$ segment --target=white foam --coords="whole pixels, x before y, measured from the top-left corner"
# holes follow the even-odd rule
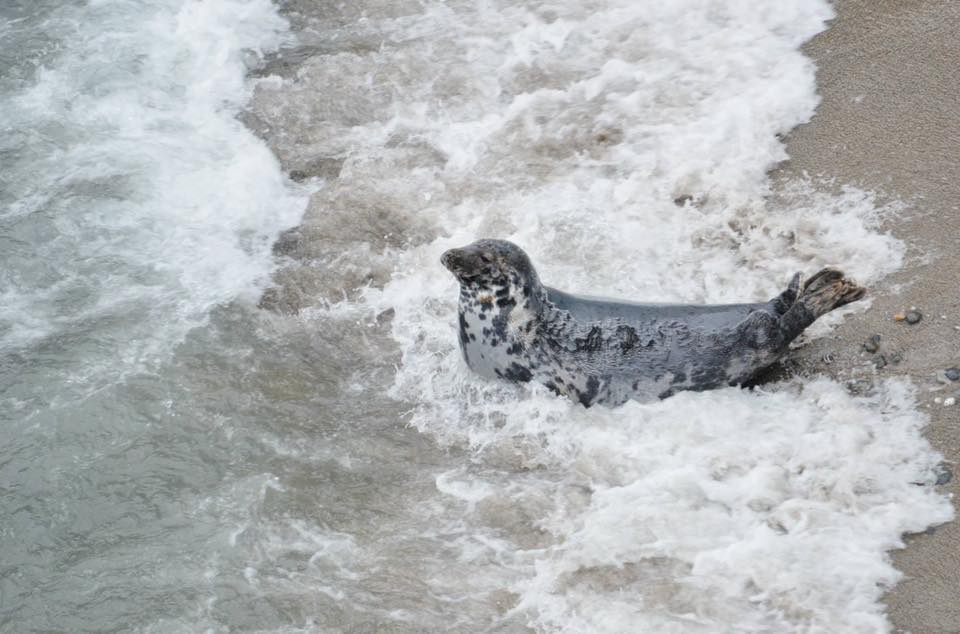
[[[686,394],[665,403],[626,405],[616,416],[580,412],[550,431],[551,442],[575,446],[569,481],[588,482],[594,492],[587,508],[557,511],[547,522],[561,543],[538,561],[533,579],[520,585],[524,607],[535,608],[537,622],[554,631],[696,631],[695,622],[708,631],[883,631],[887,626],[879,597],[900,578],[883,553],[902,544],[899,536],[951,518],[951,509],[928,486],[936,458],[918,432],[926,419],[915,412],[911,391],[902,383],[888,382],[874,398],[852,398],[839,386],[822,378],[785,392],[750,394],[731,389],[709,394]]]
[[[485,236],[511,239],[528,250],[546,283],[568,291],[652,301],[724,302],[768,299],[783,288],[792,273],[836,264],[869,286],[901,265],[904,245],[877,229],[883,209],[869,193],[846,187],[836,195],[804,179],[773,190],[766,173],[786,155],[778,136],[810,117],[817,102],[812,63],[797,50],[832,15],[826,2],[677,2],[653,4],[610,0],[596,3],[557,2],[548,9],[518,5],[455,13],[434,6],[395,25],[398,34],[428,32],[441,41],[396,46],[355,62],[356,73],[343,88],[361,94],[377,64],[397,64],[403,89],[356,107],[370,119],[331,137],[324,149],[349,155],[341,180],[363,192],[358,166],[404,165],[404,173],[377,181],[376,193],[394,189],[396,201],[417,207],[441,238],[392,253],[395,275],[383,289],[365,289],[365,310],[395,309],[393,333],[404,354],[393,394],[415,405],[411,423],[439,440],[472,448],[477,468],[437,479],[440,491],[459,501],[477,534],[498,539],[471,541],[469,558],[479,561],[476,544],[491,543],[488,572],[500,565],[520,597],[516,611],[540,629],[552,631],[887,631],[880,594],[898,578],[885,552],[901,545],[900,534],[947,520],[953,512],[945,499],[922,486],[938,458],[919,434],[924,423],[905,384],[887,383],[871,398],[855,398],[835,383],[821,379],[768,392],[731,389],[675,397],[663,402],[586,410],[537,386],[511,386],[470,376],[455,345],[456,284],[438,262],[441,251]],[[509,548],[483,515],[483,504],[498,497],[519,505],[532,493],[555,502],[537,521],[556,541],[543,549]],[[542,470],[544,477],[497,489],[489,472],[506,468]],[[446,161],[417,163],[415,153],[396,158],[405,138],[438,151]],[[317,76],[345,62],[333,55],[308,71]],[[429,48],[433,67],[415,64]]]
[[[118,339],[125,339],[123,368],[141,363],[178,342],[186,331],[203,322],[212,306],[257,291],[272,270],[271,242],[279,231],[298,222],[306,198],[289,187],[274,156],[235,117],[249,97],[244,56],[277,48],[286,36],[287,26],[269,0],[153,0],[149,2],[103,1],[81,6],[65,6],[51,14],[42,28],[47,36],[63,39],[61,53],[37,70],[32,83],[0,103],[6,125],[34,141],[17,146],[7,169],[16,174],[18,204],[11,208],[5,219],[31,230],[36,253],[13,262],[0,318],[8,327],[0,344],[14,348],[65,332],[85,331],[96,321],[109,322]],[[127,337],[121,336],[118,321],[138,315]],[[118,366],[112,358],[101,369]]]

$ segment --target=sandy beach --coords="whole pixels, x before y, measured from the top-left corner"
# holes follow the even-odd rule
[[[913,1],[838,0],[834,5],[838,17],[803,49],[818,63],[818,86],[822,101],[812,122],[794,129],[788,140],[789,162],[782,169],[783,175],[811,174],[853,184],[907,204],[902,215],[887,219],[884,227],[909,245],[907,266],[873,290],[871,309],[848,317],[831,338],[820,339],[798,351],[797,359],[806,370],[822,371],[841,378],[910,376],[920,391],[919,403],[931,418],[926,435],[954,472],[960,453],[960,405],[944,406],[942,400],[956,396],[960,383],[936,381],[937,372],[960,364],[960,267],[956,255],[960,240],[960,120],[957,113],[957,87],[960,83],[960,38],[960,5],[949,0]],[[895,552],[893,560],[905,577],[885,598],[896,631],[919,633],[960,632],[960,525],[954,522],[906,539],[909,548]],[[892,316],[914,306],[925,315],[917,326],[895,321]],[[882,337],[877,354],[864,353],[861,343],[874,333]],[[956,495],[960,481],[955,477],[943,487]],[[876,368],[880,354],[889,362],[883,369]],[[829,352],[830,364],[822,362]]]

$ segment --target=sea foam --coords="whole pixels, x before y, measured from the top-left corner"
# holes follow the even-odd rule
[[[729,389],[612,409],[584,409],[541,388],[487,382],[468,373],[456,345],[456,283],[438,263],[441,251],[485,236],[511,239],[529,251],[545,283],[568,291],[652,301],[716,302],[765,300],[782,290],[791,274],[836,264],[869,286],[901,266],[905,246],[878,228],[885,209],[869,193],[846,187],[835,193],[805,179],[772,185],[767,172],[787,157],[780,137],[811,117],[817,102],[813,64],[797,49],[832,17],[827,2],[617,2],[515,3],[472,7],[432,4],[403,15],[375,16],[347,36],[362,42],[379,33],[385,44],[363,56],[348,51],[312,60],[298,78],[333,77],[348,64],[354,71],[338,87],[355,101],[349,113],[320,103],[328,135],[313,138],[313,151],[345,158],[335,192],[351,191],[351,215],[331,205],[316,211],[351,225],[377,205],[419,218],[407,236],[393,236],[382,254],[358,250],[376,282],[377,268],[392,267],[389,278],[325,314],[394,310],[393,335],[403,353],[392,394],[412,404],[411,424],[440,441],[470,448],[471,468],[437,477],[438,491],[464,505],[463,563],[477,575],[456,577],[463,596],[496,592],[497,583],[509,586],[516,599],[509,614],[545,631],[888,631],[880,596],[899,577],[887,559],[904,534],[951,518],[952,508],[928,486],[937,457],[919,433],[926,419],[916,411],[910,386],[893,380],[858,398],[828,379],[790,382],[752,391]],[[547,536],[530,540],[490,508],[512,508],[527,515],[526,526]],[[437,591],[449,591],[455,580],[439,575]],[[296,84],[284,97],[298,104]],[[274,103],[265,89],[260,107]]]
[[[22,63],[18,82],[3,85],[9,91],[0,102],[6,133],[3,141],[5,198],[10,198],[1,218],[11,247],[2,255],[4,272],[0,310],[0,346],[12,351],[39,344],[49,351],[72,345],[77,358],[64,348],[62,366],[76,385],[116,376],[167,354],[189,329],[203,323],[211,307],[242,295],[253,297],[272,271],[271,243],[279,231],[298,222],[306,198],[290,187],[272,153],[235,118],[249,96],[246,59],[280,47],[289,28],[269,0],[156,0],[141,3],[118,0],[62,6],[8,25],[7,37],[31,42],[42,36],[53,42],[33,64]],[[120,347],[120,363],[112,355]]]

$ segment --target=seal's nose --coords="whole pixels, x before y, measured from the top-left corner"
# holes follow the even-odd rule
[[[462,249],[453,248],[443,253],[441,257],[441,262],[446,268],[452,272],[455,272],[463,266],[464,262],[464,253]]]

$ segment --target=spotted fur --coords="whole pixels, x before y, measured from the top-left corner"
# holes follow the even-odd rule
[[[518,246],[502,240],[481,240],[466,247],[447,251],[441,260],[460,282],[459,315],[459,342],[466,364],[479,375],[519,382],[538,381],[556,393],[566,395],[587,406],[598,403],[617,405],[630,399],[645,400],[663,398],[681,390],[701,390],[744,383],[781,357],[795,338],[820,315],[862,297],[865,291],[833,269],[823,269],[801,288],[799,273],[781,295],[766,303],[723,305],[653,305],[577,297],[542,285],[527,255]]]

